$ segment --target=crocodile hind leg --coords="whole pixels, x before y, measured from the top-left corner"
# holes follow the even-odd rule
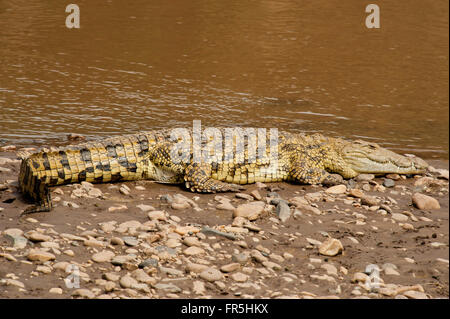
[[[192,163],[186,167],[184,177],[186,187],[192,191],[213,193],[218,192],[239,191],[244,188],[240,185],[228,183],[217,180],[211,178],[211,164],[205,163]]]

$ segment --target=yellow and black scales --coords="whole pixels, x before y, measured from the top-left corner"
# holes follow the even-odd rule
[[[405,174],[422,173],[428,164],[418,158],[407,158],[380,147],[376,144],[359,141],[348,141],[337,138],[328,138],[319,134],[309,135],[279,132],[277,152],[270,153],[269,137],[267,137],[264,155],[253,160],[248,157],[248,142],[246,138],[243,150],[239,155],[234,145],[231,149],[223,149],[223,155],[232,155],[231,159],[215,158],[208,162],[192,162],[192,147],[188,159],[180,163],[174,163],[170,157],[172,148],[178,142],[171,139],[171,130],[160,130],[109,138],[100,141],[62,147],[55,150],[38,152],[23,158],[19,175],[19,187],[23,194],[37,204],[28,208],[25,213],[44,211],[49,211],[53,208],[48,187],[84,181],[94,183],[102,183],[148,179],[164,183],[184,183],[189,190],[200,192],[212,192],[235,191],[242,189],[239,185],[257,182],[269,182],[288,181],[309,184],[318,184],[327,179],[333,180],[330,173],[337,173],[349,179],[361,173],[396,173]],[[206,145],[203,140],[202,147]]]

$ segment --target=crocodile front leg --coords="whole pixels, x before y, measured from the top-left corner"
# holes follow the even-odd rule
[[[289,172],[288,179],[289,180],[303,184],[309,184],[313,185],[315,184],[334,185],[338,184],[342,181],[335,176],[331,174],[321,167],[320,163],[302,158],[291,163],[291,168]]]
[[[217,192],[238,191],[243,189],[243,187],[237,184],[227,183],[217,180],[211,178],[211,164],[205,163],[192,163],[186,167],[184,177],[186,188],[187,188],[194,192],[206,192],[213,193]]]

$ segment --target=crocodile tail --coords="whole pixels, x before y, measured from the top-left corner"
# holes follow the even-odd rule
[[[49,189],[47,184],[45,180],[45,176],[40,176],[37,171],[33,164],[33,160],[29,158],[24,158],[22,161],[19,176],[19,188],[24,195],[26,197],[36,203],[36,206],[29,207],[26,211],[28,213],[42,211],[40,212],[50,211],[52,207]]]

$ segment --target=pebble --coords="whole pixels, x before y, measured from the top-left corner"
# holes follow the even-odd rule
[[[283,254],[283,258],[287,259],[291,259],[295,257],[291,254],[287,252],[284,252]]]
[[[88,289],[76,289],[72,294],[72,296],[76,296],[84,298],[91,299],[95,298],[95,294],[91,291]]]
[[[351,189],[349,192],[349,196],[355,197],[358,198],[362,198],[364,196],[364,192],[359,189]]]
[[[385,269],[384,270],[384,274],[387,275],[391,275],[398,276],[401,274],[398,271],[393,268],[389,267]]]
[[[49,293],[54,294],[60,294],[60,296],[63,292],[64,291],[60,288],[53,287],[55,288],[50,288],[49,291]]]
[[[15,257],[10,254],[6,253],[0,253],[0,257],[4,257],[6,259],[10,261],[12,261],[16,262],[18,260]]]
[[[135,237],[129,236],[125,236],[123,237],[122,238],[123,242],[128,246],[129,246],[133,247],[138,245],[139,243],[139,242]]]
[[[142,269],[135,269],[131,274],[136,280],[142,283],[148,284],[152,284],[153,285],[156,281],[156,279],[150,276]]]
[[[413,230],[415,229],[413,225],[409,223],[402,223],[404,224],[399,224],[403,229],[408,230]]]
[[[358,272],[354,274],[351,281],[353,283],[359,283],[357,282],[365,283],[369,278],[370,277],[366,274],[361,272]]]
[[[11,279],[9,278],[4,280],[4,284],[7,286],[15,286],[21,288],[25,288],[25,286],[22,282],[15,279]],[[2,282],[0,279],[0,283]]]
[[[121,205],[119,206],[113,206],[108,208],[108,212],[113,212],[121,210],[125,210],[129,208],[125,205]]]
[[[449,180],[449,170],[445,169],[436,169],[436,172],[439,174],[438,177],[441,178],[448,180]]]
[[[127,186],[123,185],[122,185],[119,190],[120,193],[124,195],[128,195],[130,194],[130,190]]]
[[[28,253],[27,258],[31,261],[38,261],[43,262],[53,260],[55,260],[56,256],[48,252],[42,251],[37,249],[33,249]]]
[[[120,279],[120,275],[115,273],[107,272],[109,273],[105,273],[101,276],[105,279],[109,281],[118,281]]]
[[[102,196],[103,195],[101,190],[96,188],[93,188],[88,191],[88,196],[94,198],[98,198]]]
[[[209,267],[205,265],[193,263],[188,263],[186,266],[186,272],[201,273],[206,270],[210,268]]]
[[[218,270],[214,268],[207,268],[199,274],[199,277],[207,281],[212,282],[220,280],[224,279],[222,273]]]
[[[408,221],[408,216],[405,215],[400,213],[393,213],[392,215],[392,219],[394,219],[396,221],[400,222],[404,222]]]
[[[191,246],[183,251],[184,254],[188,256],[192,256],[202,254],[206,253],[205,252],[205,250],[199,247],[193,246]]]
[[[115,255],[112,251],[104,250],[104,251],[97,253],[96,252],[93,256],[92,254],[92,260],[98,263],[106,262],[110,262],[111,260]]]
[[[52,272],[52,268],[44,265],[39,265],[36,267],[36,271],[46,274],[48,274]]]
[[[415,193],[412,197],[412,199],[413,205],[422,210],[433,210],[440,209],[440,205],[438,201],[434,198],[420,193]]]
[[[13,242],[13,247],[18,249],[22,249],[25,248],[28,242],[28,239],[22,236],[9,236]]]
[[[239,269],[241,265],[239,264],[241,263],[233,263],[225,265],[224,265],[219,269],[223,272],[227,273],[235,271]]]
[[[194,246],[201,246],[201,244],[198,238],[197,237],[193,237],[189,236],[190,237],[185,237],[183,240],[183,244],[184,244],[189,247]]]
[[[378,205],[379,201],[378,199],[372,196],[364,195],[366,196],[361,197],[361,203],[364,205],[370,206],[374,206]]]
[[[36,231],[30,231],[25,234],[25,237],[34,242],[42,242],[51,241],[52,239],[52,237],[46,235],[38,232]]]
[[[204,283],[200,281],[197,280],[193,282],[193,287],[192,289],[194,294],[200,295],[204,295],[206,291]]]
[[[364,181],[369,181],[374,179],[375,177],[375,175],[371,174],[358,174],[360,175],[356,176],[355,180],[359,182]]]
[[[330,256],[335,256],[343,251],[343,249],[344,249],[342,244],[339,240],[331,238],[328,238],[327,240],[322,243],[319,247],[319,253],[323,255]]]
[[[253,200],[253,196],[249,195],[250,194],[240,193],[236,193],[235,196],[237,198],[248,200],[250,201]]]
[[[344,194],[347,190],[347,189],[346,185],[340,184],[342,185],[338,185],[327,188],[325,192],[329,194]]]
[[[254,199],[259,201],[263,198],[262,197],[259,192],[258,190],[255,190],[251,192],[250,195],[254,197],[252,198],[256,198]]]
[[[291,214],[290,208],[289,208],[288,204],[284,201],[280,201],[276,207],[276,212],[278,216],[283,223],[287,221],[290,218]]]
[[[231,276],[232,279],[237,282],[246,282],[248,279],[249,278],[248,275],[238,272],[237,273],[233,273]]]
[[[158,260],[153,258],[147,258],[138,265],[139,268],[143,268],[151,266],[152,267],[157,267],[158,265]]]
[[[438,242],[433,242],[429,244],[431,245],[430,246],[434,248],[439,248],[443,246],[446,246],[446,244]]]
[[[328,263],[324,263],[326,264],[321,265],[321,268],[325,270],[329,276],[330,275],[336,276],[338,275],[338,271],[336,267],[333,265]]]
[[[383,182],[383,186],[387,188],[390,188],[395,186],[395,182],[394,180],[389,178],[385,178]]]
[[[126,276],[121,277],[119,283],[122,288],[131,288],[136,285],[138,284],[137,280],[136,280],[129,275],[124,275]]]
[[[256,220],[260,215],[263,212],[265,204],[263,202],[257,201],[259,202],[253,202],[240,205],[235,209],[233,213],[233,217],[242,217],[246,218],[251,221]]]
[[[104,247],[105,245],[105,243],[101,241],[94,239],[84,240],[84,246],[93,247]]]
[[[282,268],[279,264],[269,261],[265,261],[261,263],[263,264],[262,265],[267,268],[275,270],[277,270],[277,271],[282,269]]]
[[[249,259],[250,258],[248,254],[244,253],[241,253],[237,254],[233,254],[232,257],[232,261],[243,265],[247,263]]]
[[[159,269],[161,272],[169,275],[176,276],[182,276],[183,274],[183,272],[181,270],[165,267],[160,266]]]
[[[316,246],[320,246],[322,243],[323,242],[310,238],[306,238],[307,242],[311,244],[312,245]]]
[[[175,293],[179,293],[183,290],[182,289],[175,285],[171,283],[167,284],[163,283],[159,283],[155,285],[154,284],[154,288],[158,290],[162,290],[166,292]]]
[[[108,260],[105,261],[110,261],[113,265],[117,266],[121,266],[128,262],[134,258],[132,255],[120,255],[116,256],[113,256]]]
[[[148,213],[148,216],[150,220],[156,220],[167,221],[166,216],[164,211],[152,211]]]
[[[156,209],[153,206],[142,204],[135,206],[141,210],[141,211],[145,213],[150,211],[154,211]]]

